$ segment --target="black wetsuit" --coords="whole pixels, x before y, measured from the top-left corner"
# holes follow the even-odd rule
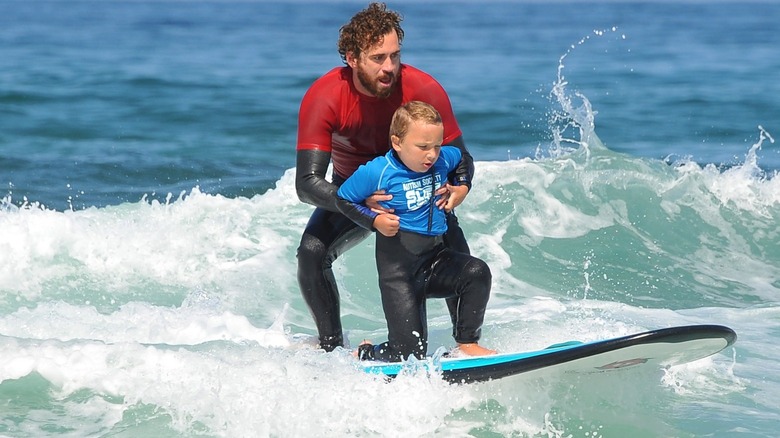
[[[340,303],[338,290],[332,269],[333,262],[342,254],[369,236],[372,232],[359,226],[337,210],[336,203],[336,192],[344,179],[334,175],[331,183],[324,179],[331,157],[329,153],[315,150],[298,151],[296,169],[296,189],[300,199],[316,206],[303,233],[297,253],[298,261],[298,282],[303,296],[312,314],[316,324],[321,348],[328,351],[343,345],[343,333],[340,316]],[[448,230],[443,237],[444,244],[455,251],[468,254],[469,250],[465,237],[454,214],[449,214],[447,218]],[[460,138],[455,143],[462,150],[464,161],[454,174],[460,183],[470,184],[474,171],[473,162]],[[447,304],[453,323],[457,320],[459,297],[447,298]]]
[[[453,313],[453,336],[458,343],[473,343],[478,342],[491,287],[491,273],[486,263],[468,254],[447,248],[443,236],[447,229],[446,212],[435,205],[435,191],[447,181],[449,173],[457,168],[461,160],[461,152],[456,147],[442,146],[437,160],[427,172],[412,171],[401,160],[394,149],[362,166],[339,188],[337,208],[365,230],[372,230],[377,214],[364,206],[363,201],[375,190],[380,189],[393,196],[391,200],[380,203],[386,208],[392,208],[399,219],[400,232],[390,238],[376,232],[376,259],[383,307],[388,329],[388,341],[368,350],[361,348],[361,358],[389,361],[403,360],[412,355],[422,359],[427,353],[427,331],[426,298],[444,298],[457,300],[458,304]]]
[[[491,289],[491,273],[485,262],[466,253],[458,252],[446,247],[441,237],[425,236],[409,232],[400,231],[396,236],[387,237],[376,232],[376,255],[382,299],[388,330],[388,341],[372,347],[373,351],[361,358],[388,361],[399,361],[412,355],[422,359],[427,353],[427,323],[426,298],[446,298],[459,302],[454,314],[452,335],[457,343],[474,343],[479,340],[485,312]]]

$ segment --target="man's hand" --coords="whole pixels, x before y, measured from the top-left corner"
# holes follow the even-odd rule
[[[387,213],[383,213],[385,214],[380,214],[374,219],[373,226],[382,234],[387,237],[391,237],[396,235],[399,230],[400,224],[399,217],[393,214]]]
[[[436,195],[442,196],[437,200],[436,204],[439,209],[445,209],[445,211],[450,212],[464,201],[469,191],[469,187],[465,185],[455,186],[448,183],[436,191]]]
[[[392,195],[386,194],[384,190],[378,190],[369,197],[364,201],[366,206],[370,208],[374,212],[380,214],[386,213],[390,213],[394,212],[394,209],[387,209],[383,207],[378,203],[381,201],[390,201],[393,197]]]

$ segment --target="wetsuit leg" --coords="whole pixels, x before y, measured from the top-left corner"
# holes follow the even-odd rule
[[[305,229],[297,252],[298,264],[297,276],[302,295],[314,319],[318,331],[321,348],[329,352],[339,346],[343,346],[343,335],[340,317],[339,293],[331,266],[335,259],[371,234],[341,214],[317,208],[313,213]]]
[[[447,247],[457,252],[466,254],[470,254],[470,250],[462,230],[459,225],[458,219],[454,213],[450,213],[446,215],[448,229],[444,236],[444,242]],[[457,314],[460,301],[460,296],[454,296],[445,300],[454,327],[457,322]]]
[[[470,250],[462,229],[460,228],[458,220],[454,213],[446,214],[448,231],[444,235],[444,242],[447,247],[457,252],[468,254],[470,254]]]
[[[427,354],[427,321],[425,297],[423,284],[424,280],[418,273],[428,266],[438,250],[443,247],[441,239],[401,231],[395,237],[386,237],[377,233],[376,250],[376,257],[383,308],[388,327],[388,342],[375,346],[373,356],[375,360],[390,361],[399,361],[412,355],[421,359]]]
[[[482,326],[487,305],[490,295],[492,276],[488,265],[482,260],[466,254],[456,252],[447,248],[437,254],[426,278],[425,287],[425,296],[431,298],[451,298],[453,294],[459,298],[458,306],[455,310],[455,317],[453,323],[453,336],[457,343],[474,343],[480,339]]]

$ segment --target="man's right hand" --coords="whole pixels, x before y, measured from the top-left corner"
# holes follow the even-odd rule
[[[400,224],[398,216],[390,213],[386,213],[380,214],[374,219],[373,225],[378,231],[382,234],[387,237],[391,237],[396,235],[399,230]]]
[[[392,195],[386,194],[384,190],[379,190],[375,192],[364,201],[366,206],[368,207],[375,213],[381,214],[394,212],[394,209],[387,209],[383,207],[378,203],[381,201],[390,201],[393,197]]]

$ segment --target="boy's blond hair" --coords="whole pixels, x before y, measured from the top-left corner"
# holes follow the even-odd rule
[[[443,121],[438,111],[431,105],[427,103],[419,101],[410,101],[397,109],[394,114],[391,122],[390,131],[390,135],[391,141],[393,136],[403,139],[407,133],[412,122],[422,122],[426,124],[442,125]]]

